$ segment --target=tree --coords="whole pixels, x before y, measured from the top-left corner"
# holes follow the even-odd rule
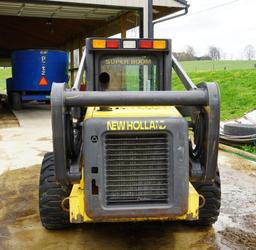
[[[176,58],[180,61],[189,61],[196,60],[195,51],[193,47],[191,46],[187,46],[185,50],[186,51],[176,52],[173,53]]]
[[[248,45],[244,48],[244,55],[247,60],[251,60],[255,58],[256,52],[254,47],[250,44]]]
[[[188,59],[193,60],[195,59],[195,51],[193,47],[188,45],[186,49],[186,52],[185,52],[187,55]]]
[[[220,60],[221,56],[221,50],[218,48],[214,46],[210,46],[209,49],[209,56],[210,56],[212,60]]]

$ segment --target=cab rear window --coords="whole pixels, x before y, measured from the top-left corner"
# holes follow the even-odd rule
[[[124,55],[122,56],[104,56],[100,59],[99,82],[102,90],[111,91],[154,91],[158,90],[159,86],[158,79],[158,66],[157,59],[154,55],[131,56]]]

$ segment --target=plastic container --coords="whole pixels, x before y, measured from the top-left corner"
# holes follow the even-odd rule
[[[33,100],[44,101],[49,99],[51,88],[53,82],[62,83],[68,81],[68,55],[65,51],[45,50],[24,50],[13,52],[12,57],[12,78],[7,80],[7,91],[10,97],[14,91],[16,94],[20,95],[21,101],[28,101]]]

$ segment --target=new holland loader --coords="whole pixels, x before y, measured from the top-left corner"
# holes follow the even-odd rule
[[[40,178],[39,205],[42,224],[46,229],[59,229],[69,226],[73,223],[146,221],[161,220],[178,220],[189,221],[193,224],[210,225],[216,221],[219,214],[221,190],[217,163],[220,111],[219,89],[215,83],[202,83],[195,85],[189,78],[172,55],[171,40],[161,39],[113,39],[91,38],[86,40],[86,57],[84,53],[85,65],[80,64],[79,73],[84,68],[86,72],[86,91],[80,91],[80,83],[76,82],[73,88],[69,89],[64,83],[53,84],[51,96],[53,144],[53,152],[47,153],[43,159]],[[172,91],[172,69],[175,70],[186,90],[180,91]]]

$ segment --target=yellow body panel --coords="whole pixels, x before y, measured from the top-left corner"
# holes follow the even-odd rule
[[[164,217],[155,217],[133,218],[122,218],[98,220],[93,220],[92,218],[88,217],[85,211],[84,206],[85,202],[84,195],[84,183],[82,180],[80,184],[75,184],[72,189],[71,194],[69,198],[70,208],[70,222],[73,223],[96,222],[123,222],[134,221],[138,221],[169,220],[197,220],[199,215],[199,195],[194,188],[190,182],[189,184],[188,208],[187,213],[178,216]]]
[[[94,220],[87,216],[85,209],[85,204],[84,189],[86,184],[84,183],[83,176],[80,184],[73,185],[71,194],[69,198],[70,206],[70,223],[97,222],[118,222],[135,221],[158,220],[197,220],[199,215],[199,195],[194,188],[190,182],[189,184],[188,207],[187,211],[184,215],[165,217],[156,217],[134,218],[122,218],[98,220]],[[150,118],[156,117],[159,119],[164,120],[165,117],[182,117],[178,110],[172,106],[169,107],[147,106],[145,107],[116,107],[106,108],[92,107],[88,108],[86,113],[85,120],[93,118],[108,118],[110,121],[116,118]]]
[[[147,107],[141,106],[143,107],[110,107],[109,110],[104,109],[102,110],[101,111],[99,107],[91,107],[87,109],[86,115],[85,119],[96,118],[122,118],[120,117],[126,118],[130,118],[161,117],[181,117],[181,115],[177,109],[173,106],[145,106]]]

